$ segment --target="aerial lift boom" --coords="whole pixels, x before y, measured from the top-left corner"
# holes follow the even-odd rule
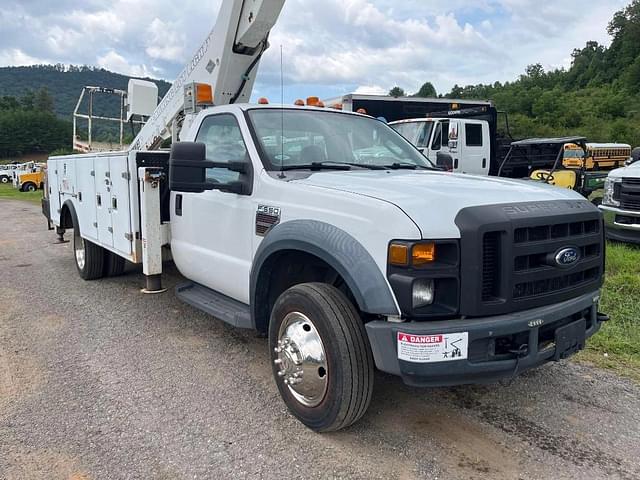
[[[254,83],[261,56],[268,47],[268,35],[276,22],[286,0],[223,0],[215,26],[209,35],[174,83],[132,143],[128,150],[143,151],[157,149],[165,139],[172,137],[175,141],[180,139],[180,131],[187,130],[198,110],[197,106],[198,94],[197,88],[188,88],[194,84],[206,84],[211,86],[210,104],[222,105],[249,101]]]

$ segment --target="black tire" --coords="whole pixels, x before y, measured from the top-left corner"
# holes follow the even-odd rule
[[[125,260],[124,258],[105,249],[104,252],[104,269],[103,273],[105,277],[112,277],[119,276],[123,274],[125,269]]]
[[[10,178],[6,176],[0,176],[0,183],[4,184],[8,184],[10,182]]]
[[[80,276],[85,280],[95,280],[104,277],[104,262],[105,254],[103,248],[81,237],[78,221],[74,213],[73,218],[73,226],[74,230],[73,237],[73,250],[75,263]],[[83,261],[80,260],[78,250],[83,249]]]
[[[276,302],[272,311],[269,329],[269,341],[274,378],[282,398],[292,414],[308,427],[317,432],[326,432],[339,430],[349,426],[361,418],[368,408],[372,395],[374,376],[374,365],[371,350],[362,320],[353,305],[342,292],[330,285],[319,283],[308,283],[294,286],[283,293]],[[327,366],[326,372],[327,380],[324,396],[317,406],[307,406],[297,399],[279,374],[281,368],[275,362],[279,355],[276,351],[281,326],[286,316],[294,312],[300,312],[311,321],[322,341],[324,347]]]
[[[28,182],[22,186],[22,191],[25,192],[33,192],[37,190],[37,186],[35,184],[31,182]]]

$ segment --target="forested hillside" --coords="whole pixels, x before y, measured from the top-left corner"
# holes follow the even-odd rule
[[[37,92],[29,91],[20,97],[4,96],[0,97],[0,159],[19,156],[30,153],[50,153],[57,150],[71,151],[72,143],[72,125],[69,121],[58,118],[53,111],[53,99],[46,88],[41,88]]]
[[[0,98],[4,97],[20,99],[45,87],[53,99],[53,112],[62,120],[71,121],[73,111],[84,86],[95,86],[126,90],[130,77],[108,71],[103,69],[85,66],[43,65],[21,67],[10,67],[0,68]],[[99,116],[120,117],[120,96],[100,94],[94,97],[94,114]],[[95,121],[93,132],[94,138],[103,141],[116,141],[118,137],[119,126],[114,122]],[[153,80],[158,86],[160,97],[164,96],[170,87],[170,83],[160,80]],[[85,139],[87,134],[86,123],[80,119],[77,132]],[[87,95],[79,111],[86,113],[88,109]],[[132,132],[128,128],[126,132],[128,137],[132,136]]]
[[[512,131],[516,137],[545,136],[555,136],[567,134],[581,134],[594,141],[614,141],[640,145],[640,0],[634,0],[627,8],[616,13],[608,26],[608,32],[612,39],[611,45],[607,48],[593,41],[573,51],[571,68],[545,71],[541,64],[531,65],[518,80],[502,84],[498,82],[492,85],[455,86],[446,96],[456,98],[491,99],[499,109],[509,112]]]
[[[108,71],[103,69],[86,66],[42,65],[21,67],[10,67],[0,68],[0,97],[4,96],[21,97],[30,91],[36,91],[43,87],[47,88],[54,100],[54,112],[63,119],[70,120],[72,113],[83,87],[88,85],[126,90],[130,77]],[[119,116],[119,105],[118,98],[113,96],[96,96],[95,104],[97,109],[104,108],[100,113]],[[162,80],[146,79],[157,83],[160,98],[169,90],[170,84]]]

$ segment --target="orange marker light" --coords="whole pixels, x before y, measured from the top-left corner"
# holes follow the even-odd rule
[[[318,97],[315,97],[311,96],[313,97],[308,97],[306,103],[309,106],[317,106],[320,101]]]
[[[295,106],[304,106],[305,104],[304,100],[300,99],[297,99],[294,103]]]
[[[260,97],[258,101],[258,104],[263,105],[267,105],[269,104],[269,100],[265,97]]]
[[[343,110],[343,105],[339,103],[337,103],[332,105],[331,104],[331,108],[338,110]]]
[[[417,266],[424,265],[435,261],[435,252],[436,248],[434,243],[424,243],[415,245],[412,250],[412,263]]]
[[[318,101],[318,104],[317,102],[316,107],[320,108],[324,108],[325,106],[324,102],[320,101]]]
[[[389,245],[389,262],[391,265],[402,266],[408,266],[408,248],[406,245],[394,244]]]
[[[196,86],[196,105],[213,105],[213,91],[211,85],[202,83],[198,83]]]

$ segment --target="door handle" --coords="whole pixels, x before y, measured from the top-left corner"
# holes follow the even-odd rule
[[[483,169],[486,168],[487,164],[487,159],[485,158],[483,158],[482,163],[482,167]]]
[[[182,216],[182,202],[183,198],[181,194],[177,194],[176,196],[175,209],[175,214],[178,216]]]

